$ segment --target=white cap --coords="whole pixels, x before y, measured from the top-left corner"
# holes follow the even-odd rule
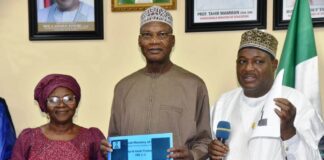
[[[173,19],[171,14],[165,9],[159,6],[153,6],[149,8],[148,8],[142,13],[141,18],[141,27],[145,24],[151,22],[156,22],[156,21],[165,23],[169,25],[172,28]]]

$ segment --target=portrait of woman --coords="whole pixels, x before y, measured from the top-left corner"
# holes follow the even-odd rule
[[[14,160],[52,160],[56,159],[63,160],[100,160],[105,158],[101,156],[100,149],[100,140],[105,138],[101,131],[96,128],[90,128],[88,129],[73,123],[73,118],[81,98],[81,90],[79,84],[72,76],[60,74],[50,74],[41,79],[34,91],[34,98],[38,103],[41,111],[47,114],[49,122],[36,128],[28,128],[23,130],[20,134],[15,144],[11,159]]]

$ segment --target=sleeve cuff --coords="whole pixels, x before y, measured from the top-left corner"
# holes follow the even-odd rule
[[[297,132],[294,136],[287,140],[283,141],[284,148],[284,152],[286,153],[287,158],[289,159],[288,157],[290,157],[294,155],[294,152],[296,152],[299,144],[300,142],[300,137]]]

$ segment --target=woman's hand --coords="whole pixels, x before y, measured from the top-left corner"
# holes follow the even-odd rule
[[[112,145],[108,143],[106,139],[104,139],[100,141],[100,148],[101,154],[105,157],[107,157],[108,152],[112,152],[113,150],[112,149]]]

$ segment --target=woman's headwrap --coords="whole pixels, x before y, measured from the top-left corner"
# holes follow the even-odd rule
[[[77,103],[79,103],[81,96],[81,91],[80,87],[78,83],[72,76],[61,74],[51,74],[46,76],[42,79],[40,81],[37,85],[34,91],[34,98],[39,104],[40,108],[42,112],[47,112],[47,99],[48,97],[56,88],[61,87],[67,88],[73,92],[76,98]]]

